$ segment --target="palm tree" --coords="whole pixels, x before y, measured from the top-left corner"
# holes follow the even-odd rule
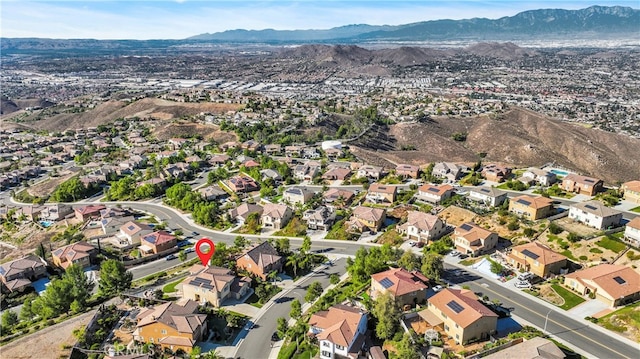
[[[286,265],[292,267],[294,272],[294,278],[297,277],[298,261],[297,254],[293,253],[287,257],[287,260]]]

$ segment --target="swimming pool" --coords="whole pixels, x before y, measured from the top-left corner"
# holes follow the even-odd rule
[[[562,176],[566,176],[570,173],[569,172],[561,170],[555,169],[553,169],[549,171],[557,175]]]
[[[43,220],[38,222],[44,227],[47,228],[53,225],[55,223],[51,221],[47,221]]]

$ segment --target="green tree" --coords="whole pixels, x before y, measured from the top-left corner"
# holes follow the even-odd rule
[[[503,272],[504,270],[504,266],[498,262],[494,261],[491,261],[491,265],[490,270],[491,268],[492,273],[499,274]]]
[[[303,253],[309,253],[309,252],[311,248],[311,238],[308,236],[304,236],[303,238],[303,242],[300,248],[300,252]]]
[[[238,249],[239,250],[243,249],[249,244],[249,240],[242,236],[236,236],[234,240],[234,247]]]
[[[23,305],[20,311],[20,319],[24,321],[30,321],[34,316],[32,305],[34,298],[33,296],[29,296],[24,300]]]
[[[306,293],[305,300],[308,302],[312,302],[316,299],[322,294],[323,290],[321,283],[317,281],[313,281],[307,290],[307,295]]]
[[[10,310],[5,310],[1,318],[1,323],[3,330],[3,332],[7,331],[11,331],[16,324],[18,323],[18,316],[14,311]]]
[[[389,358],[396,359],[418,359],[422,358],[422,356],[419,347],[416,342],[411,339],[411,334],[405,332],[402,339],[396,346],[397,351]]]
[[[396,331],[401,313],[400,309],[393,296],[387,292],[376,299],[373,306],[372,313],[377,320],[376,329],[376,335],[381,339],[388,339],[392,338]]]
[[[430,279],[433,280],[438,281],[444,269],[444,264],[442,255],[437,254],[428,252],[423,255],[422,261],[421,272]]]
[[[300,302],[298,299],[294,299],[291,303],[290,317],[297,320],[301,316],[302,312],[302,307]]]
[[[281,317],[277,318],[277,328],[276,330],[280,338],[284,338],[288,329],[288,325],[287,321],[284,317]]]
[[[405,251],[400,258],[397,263],[399,267],[406,269],[407,271],[411,271],[420,269],[421,265],[421,261],[420,260],[415,254],[410,251]]]
[[[181,262],[185,262],[187,259],[187,253],[184,251],[180,251],[178,255],[178,257]]]
[[[101,263],[100,271],[99,291],[100,295],[107,297],[119,294],[131,286],[132,277],[132,273],[126,270],[123,264],[116,260],[107,260]]]
[[[88,278],[83,270],[79,265],[74,264],[67,268],[63,278],[65,281],[69,282],[71,290],[71,295],[76,303],[76,308],[72,311],[79,312],[85,309],[87,302],[90,297],[95,284],[92,280]]]
[[[37,314],[43,318],[47,319],[68,312],[71,304],[74,299],[71,294],[72,290],[72,285],[67,280],[61,279],[53,279],[49,284],[43,294],[32,303],[32,307],[35,308]]]
[[[286,255],[290,253],[290,239],[285,237],[279,237],[275,242],[275,248],[281,256],[282,255]]]
[[[338,284],[340,281],[340,276],[335,273],[332,273],[330,276],[330,283],[336,285],[334,284]]]
[[[197,359],[201,357],[201,348],[198,346],[194,346],[190,352],[189,355],[189,359]]]

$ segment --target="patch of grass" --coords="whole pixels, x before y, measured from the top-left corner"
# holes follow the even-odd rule
[[[602,250],[601,250],[598,248],[593,248],[589,249],[590,254],[591,253],[595,253],[599,254],[603,253]]]
[[[575,262],[579,261],[573,256],[573,255],[571,251],[567,249],[568,250],[561,251],[563,252],[559,253],[565,256]]]
[[[623,332],[627,330],[627,327],[640,327],[640,302],[627,306],[606,315],[598,319],[597,323],[607,329],[619,332]],[[622,325],[617,323],[625,323]]]
[[[298,237],[306,235],[307,225],[297,217],[293,217],[286,226],[282,229],[278,231],[273,234],[275,236]]]
[[[613,236],[607,235],[597,242],[595,244],[603,248],[608,249],[616,253],[620,252],[626,248],[626,245]]]
[[[177,284],[181,283],[184,279],[180,279],[180,280],[175,281],[168,284],[163,287],[163,293],[171,293],[175,292],[175,288]]]
[[[257,308],[262,308],[263,306],[262,302],[261,304],[258,297],[254,292],[245,302],[247,304],[249,304]]]
[[[381,244],[387,244],[387,243],[393,246],[396,246],[401,244],[405,241],[401,234],[396,231],[395,228],[390,228],[382,234],[377,240],[376,243]]]
[[[325,237],[325,238],[329,239],[346,240],[353,240],[357,238],[357,234],[349,233],[346,229],[346,225],[345,223],[347,219],[345,218],[335,223],[329,231]]]
[[[552,284],[551,286],[557,294],[561,296],[564,300],[564,304],[559,307],[563,309],[567,310],[572,308],[585,301],[583,298],[573,293],[569,290],[565,288],[558,284]]]
[[[466,259],[459,262],[459,264],[466,266],[469,266],[475,263],[478,260],[475,258],[468,258],[470,259]]]
[[[640,213],[640,206],[636,206],[638,207],[635,207],[629,210],[633,212]]]

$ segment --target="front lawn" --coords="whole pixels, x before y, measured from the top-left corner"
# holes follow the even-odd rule
[[[586,300],[558,284],[551,284],[553,290],[564,299],[564,304],[560,305],[559,307],[565,310],[571,309]]]
[[[173,282],[172,282],[164,286],[162,290],[163,290],[163,293],[172,293],[176,291],[175,288],[176,286],[184,280],[184,278],[181,279]]]
[[[640,206],[636,206],[638,207],[635,207],[629,210],[633,212],[640,213]]]
[[[612,251],[616,253],[620,252],[626,248],[626,245],[622,242],[618,240],[614,237],[610,235],[607,235],[597,242],[595,244],[601,247]]]
[[[293,217],[289,222],[283,229],[277,231],[272,235],[276,236],[299,237],[306,235],[307,225],[297,217]]]

